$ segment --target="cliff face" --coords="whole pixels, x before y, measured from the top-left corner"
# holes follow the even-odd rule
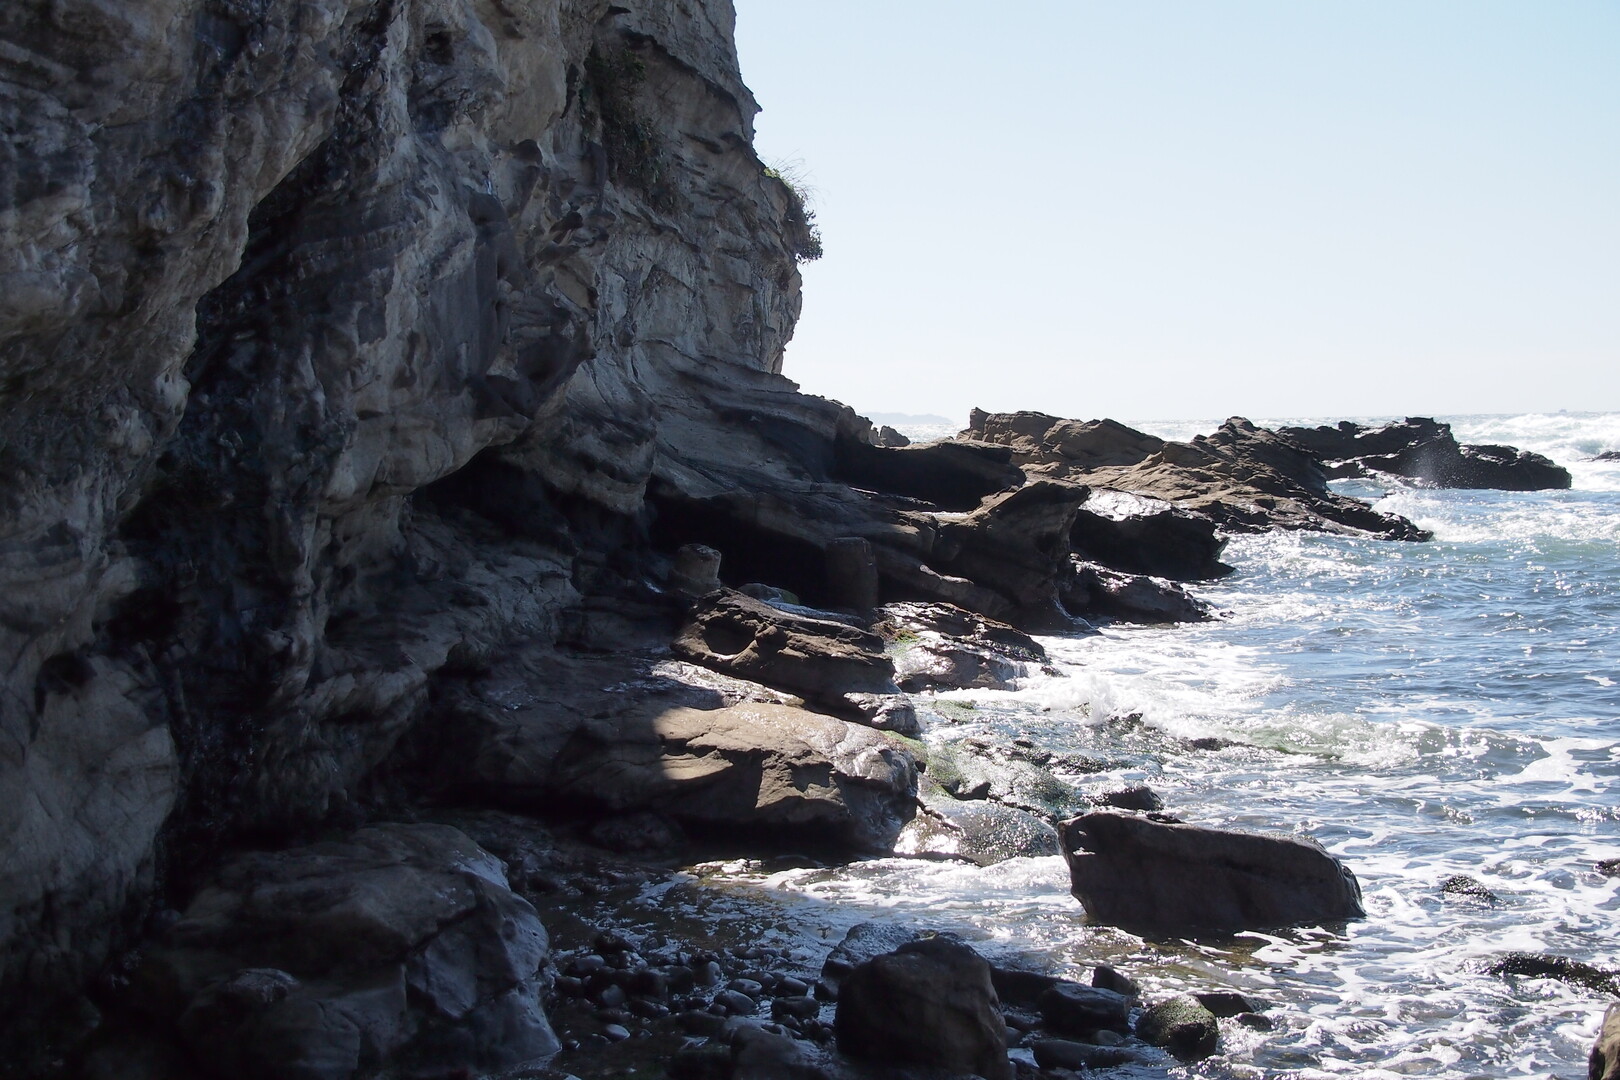
[[[738,76],[729,0],[303,0],[15,0],[0,8],[0,711],[0,998],[26,985],[37,999],[81,985],[140,918],[155,885],[223,838],[283,830],[338,814],[420,711],[434,673],[474,665],[513,635],[557,634],[559,615],[585,591],[609,590],[646,532],[648,489],[712,495],[716,431],[732,427],[734,461],[765,437],[737,411],[779,411],[826,439],[856,422],[846,409],[796,395],[777,370],[800,303],[795,253],[810,241],[794,197],[751,151],[753,100]]]

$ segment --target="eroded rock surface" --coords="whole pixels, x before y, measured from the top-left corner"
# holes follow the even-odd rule
[[[1448,424],[1422,417],[1411,417],[1374,428],[1345,421],[1333,426],[1283,428],[1277,433],[1297,443],[1324,462],[1331,476],[1391,474],[1439,487],[1512,490],[1519,491],[1568,489],[1573,482],[1569,472],[1542,455],[1508,446],[1458,444]]]
[[[214,1076],[338,1080],[406,1055],[417,1064],[494,1069],[542,1061],[560,1049],[540,1005],[540,970],[548,955],[548,937],[530,903],[511,893],[501,862],[454,829],[435,825],[385,825],[362,829],[347,839],[279,852],[242,855],[228,862],[147,954],[130,990],[135,1007],[176,1028],[198,1062]]]

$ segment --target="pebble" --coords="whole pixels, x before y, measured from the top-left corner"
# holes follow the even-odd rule
[[[744,1015],[751,1014],[756,1010],[757,1004],[754,999],[743,993],[738,991],[727,989],[717,993],[714,1000],[716,1005],[720,1005],[729,1013],[737,1015]]]
[[[595,954],[588,954],[574,959],[568,969],[568,974],[579,977],[587,976],[607,968],[607,961],[603,956]]]
[[[785,977],[780,980],[775,988],[777,993],[788,996],[801,996],[810,993],[810,984],[802,980],[791,977]]]
[[[695,984],[704,987],[718,985],[723,977],[723,972],[719,964],[710,960],[695,968]]]
[[[756,1000],[762,995],[764,988],[761,983],[752,979],[738,978],[730,981],[726,986],[727,990],[743,994]]]
[[[817,1017],[820,1011],[820,1003],[813,997],[806,995],[776,997],[772,1004],[772,1018],[778,1020],[790,1018],[809,1019]]]
[[[602,1035],[608,1039],[615,1042],[622,1041],[630,1038],[630,1033],[628,1029],[619,1024],[608,1024],[603,1027],[602,1031]]]

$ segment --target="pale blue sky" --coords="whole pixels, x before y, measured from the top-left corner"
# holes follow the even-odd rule
[[[1620,0],[1112,0],[979,0],[736,0],[742,72],[762,105],[757,143],[764,158],[803,160],[825,239],[826,258],[805,268],[805,309],[785,370],[805,387],[868,411],[937,412],[961,420],[970,406],[1129,418],[1620,410]]]

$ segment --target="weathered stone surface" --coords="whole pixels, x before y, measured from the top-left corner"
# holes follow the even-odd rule
[[[1620,1080],[1620,1004],[1611,1004],[1606,1011],[1597,1037],[1589,1056],[1589,1080]]]
[[[215,1076],[346,1080],[360,1069],[408,1052],[413,1060],[501,1068],[550,1057],[560,1048],[538,1003],[537,972],[549,953],[547,935],[530,904],[510,892],[500,862],[453,828],[431,825],[386,825],[364,828],[349,838],[281,852],[248,854],[230,860],[147,955],[135,983],[135,1006],[177,1026],[199,1061]]]
[[[1046,821],[1025,811],[983,800],[965,801],[953,798],[935,785],[922,785],[922,807],[903,830],[894,847],[897,854],[955,857],[988,866],[1014,857],[1041,857],[1059,854],[1057,831]]]
[[[892,447],[873,445],[853,440],[839,442],[834,475],[854,486],[918,499],[948,511],[972,511],[986,496],[1023,485],[1024,473],[1011,463],[1011,452],[1004,446],[943,440],[918,446]]]
[[[843,979],[859,966],[881,955],[893,952],[901,946],[922,936],[920,931],[912,927],[892,923],[864,922],[851,927],[841,942],[830,951],[824,962],[816,989],[817,997],[831,1001],[837,998]]]
[[[1100,811],[1069,820],[1060,829],[1063,853],[1071,872],[1071,889],[1092,921],[1150,933],[1222,933],[1296,925],[1340,922],[1363,916],[1359,886],[1350,870],[1315,843],[1298,839],[1156,821],[1142,815]]]
[[[1215,1052],[1219,1039],[1219,1027],[1215,1015],[1192,996],[1184,995],[1162,1002],[1147,1010],[1136,1023],[1136,1035],[1144,1041],[1164,1048],[1182,1061],[1202,1060]]]
[[[1439,487],[1456,488],[1482,488],[1525,491],[1570,488],[1572,481],[1569,472],[1542,455],[1500,445],[1459,445],[1448,425],[1429,418],[1410,417],[1372,429],[1346,421],[1334,426],[1280,429],[1277,433],[1297,443],[1324,462],[1334,476],[1363,475],[1371,472],[1390,473]]]
[[[903,690],[913,692],[930,689],[1009,688],[1014,680],[1047,668],[1046,650],[1026,634],[1006,624],[947,604],[900,603],[884,606],[876,629],[889,643],[890,652],[895,655],[896,679]]]
[[[1058,818],[1077,812],[1087,801],[1075,787],[1057,778],[1049,768],[1030,759],[1018,748],[1009,748],[974,739],[928,746],[927,771],[929,779],[954,798],[965,800],[991,800],[1047,818]]]
[[[675,653],[687,660],[732,675],[789,691],[823,707],[850,711],[846,694],[899,695],[893,664],[885,654],[883,638],[870,631],[831,619],[817,618],[776,607],[727,589],[705,596],[693,611],[691,619],[674,642]],[[915,717],[897,729],[907,733],[915,730]]]
[[[1167,579],[1119,572],[1075,558],[1072,574],[1059,593],[1067,611],[1090,617],[1103,616],[1130,622],[1154,623],[1200,622],[1214,618],[1213,608],[1189,594],[1182,586]]]
[[[989,965],[964,943],[941,937],[919,939],[859,965],[841,981],[835,1025],[840,1051],[855,1059],[891,1065],[917,1065],[979,1075],[987,1080],[1012,1080],[1003,1023]]]
[[[72,5],[23,0],[0,5],[0,156],[0,580],[0,833],[9,839],[0,881],[0,997],[43,1003],[83,982],[141,916],[158,832],[188,862],[243,828],[268,832],[317,821],[347,800],[408,728],[436,671],[479,661],[510,636],[549,634],[621,525],[642,513],[657,458],[678,470],[691,443],[712,441],[728,427],[702,379],[788,402],[802,399],[776,372],[800,304],[796,257],[810,250],[802,207],[751,151],[753,99],[739,78],[727,2],[621,7],[588,0],[510,6],[474,0],[319,0],[293,5],[174,0]],[[834,429],[847,410],[821,403],[799,409]],[[731,444],[744,456],[769,445],[758,437]]]
[[[1604,994],[1620,995],[1620,971],[1602,968],[1583,961],[1555,954],[1512,952],[1491,961],[1485,969],[1492,974],[1524,977],[1554,979]]]

